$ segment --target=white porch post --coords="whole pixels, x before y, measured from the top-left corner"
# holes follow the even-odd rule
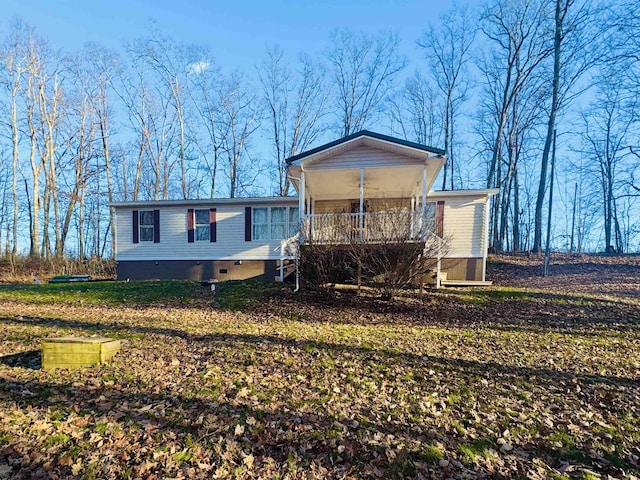
[[[364,220],[363,212],[364,208],[364,168],[360,168],[360,187],[359,210],[359,230],[360,238],[364,237],[363,236]]]
[[[415,239],[415,200],[413,196],[411,197],[410,214],[410,231],[411,239]]]
[[[419,188],[420,184],[418,181],[416,184],[415,191],[415,195],[414,212],[413,212],[415,219],[420,221],[416,222],[416,233],[418,233],[422,227],[422,221],[419,219],[417,215],[419,206]]]
[[[286,241],[282,240],[280,246],[280,265],[279,280],[282,284],[284,281],[284,272],[285,250],[285,242]]]
[[[423,231],[426,224],[426,207],[427,185],[427,165],[425,164],[423,168],[422,192],[421,218],[421,224]],[[425,233],[427,232],[423,232],[423,234]]]
[[[306,231],[305,218],[305,210],[304,212],[305,204],[305,197],[306,193],[305,191],[306,187],[305,182],[305,173],[303,170],[300,177],[299,188],[298,196],[299,194],[299,210],[300,226],[304,229],[305,235],[309,235],[311,233]]]

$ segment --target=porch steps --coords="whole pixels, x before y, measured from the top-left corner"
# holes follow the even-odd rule
[[[284,264],[285,265],[279,266],[276,269],[277,274],[275,277],[275,281],[278,282],[280,281],[280,269],[284,269],[283,279],[286,279],[295,272],[295,263],[291,261],[287,262],[286,260]]]

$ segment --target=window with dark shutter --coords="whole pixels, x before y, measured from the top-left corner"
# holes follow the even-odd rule
[[[210,208],[209,213],[209,227],[210,225],[209,232],[210,236],[209,238],[210,242],[216,242],[217,240],[216,220],[216,212],[217,214],[216,208]]]
[[[188,209],[187,212],[187,221],[188,239],[188,243],[193,243],[194,241],[194,209]]]
[[[132,223],[133,243],[135,244],[139,243],[139,214],[138,210],[133,210],[132,214]]]
[[[153,210],[153,242],[156,243],[160,243],[160,211],[158,210]]]
[[[245,207],[245,241],[251,241],[252,237],[252,207]]]

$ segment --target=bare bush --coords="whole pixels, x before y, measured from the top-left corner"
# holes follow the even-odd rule
[[[56,275],[86,274],[95,279],[114,279],[116,275],[116,261],[100,258],[95,256],[82,260],[65,257],[53,257],[49,258],[18,256],[8,255],[0,259],[0,282],[15,283],[33,283],[36,278],[43,282]]]
[[[301,237],[304,243],[301,247],[300,252],[302,278],[307,285],[324,286],[334,283],[353,283],[370,285],[376,289],[384,299],[391,300],[402,289],[427,283],[436,270],[438,261],[448,252],[448,240],[437,235],[435,218],[423,211],[411,211],[397,201],[375,200],[368,203],[369,213],[343,213],[316,215],[303,223]]]

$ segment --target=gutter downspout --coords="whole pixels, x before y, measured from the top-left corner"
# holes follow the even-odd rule
[[[364,235],[363,228],[364,230],[364,218],[363,214],[364,206],[364,168],[360,168],[360,189],[359,196],[360,194],[359,201],[359,229],[360,239],[362,239]]]
[[[289,175],[288,177],[299,181],[299,189],[298,193],[299,197],[299,213],[300,227],[302,228],[303,224],[303,220],[304,198],[301,194],[300,190],[304,191],[305,187],[305,174],[302,170],[300,178]],[[299,258],[299,248],[297,248],[295,258],[296,284],[295,288],[292,292],[297,293],[300,289],[300,281]],[[282,266],[281,268],[281,276],[282,274]]]

